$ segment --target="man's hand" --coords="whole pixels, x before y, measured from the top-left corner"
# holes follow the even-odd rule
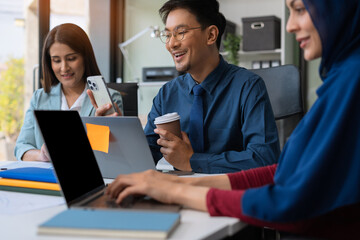
[[[194,152],[191,145],[190,141],[186,133],[182,131],[182,139],[181,139],[175,135],[168,131],[163,129],[154,129],[154,132],[160,135],[162,137],[156,141],[158,145],[162,146],[160,150],[166,160],[176,168],[180,170],[187,171],[192,171],[191,165],[190,163],[190,159]]]
[[[95,116],[105,116],[105,115],[106,112],[112,107],[110,103],[102,106],[98,107],[94,97],[93,94],[90,89],[87,89],[87,93],[90,99],[91,103],[94,107],[96,109]],[[107,116],[122,116],[121,111],[116,103],[114,103],[115,106],[117,110],[117,112],[115,112],[109,115],[106,115]]]

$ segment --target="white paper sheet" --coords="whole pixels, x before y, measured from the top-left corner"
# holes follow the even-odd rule
[[[5,164],[1,164],[1,168],[14,169],[16,168],[31,167],[50,168],[53,168],[52,164],[49,162],[42,162],[30,161],[26,162],[22,161],[16,161],[8,163]]]
[[[40,209],[47,208],[64,204],[65,202],[63,197],[34,194],[20,193],[16,192],[0,191],[0,215],[11,215],[23,213]]]
[[[165,158],[161,158],[158,162],[156,166],[156,169],[161,170],[174,170],[174,167],[168,162],[167,162]]]

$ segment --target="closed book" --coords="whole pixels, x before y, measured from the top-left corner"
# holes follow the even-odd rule
[[[59,184],[55,183],[42,182],[32,181],[22,180],[14,179],[0,178],[0,186],[5,186],[22,187],[27,188],[44,189],[51,190],[60,191],[60,187]]]
[[[180,213],[156,212],[151,211],[107,210],[73,209],[68,209],[58,214],[38,227],[38,234],[44,234],[67,235],[97,237],[119,237],[128,238],[151,239],[166,239],[180,222]]]
[[[11,169],[3,171],[0,172],[0,177],[4,178],[17,179],[21,180],[38,181],[42,182],[57,183],[56,178],[53,169],[42,168],[36,167],[26,167],[22,168],[19,168]]]
[[[6,186],[0,185],[0,190],[5,191],[20,192],[25,193],[38,194],[56,196],[62,196],[60,192],[61,191],[43,189],[29,188],[20,187]]]

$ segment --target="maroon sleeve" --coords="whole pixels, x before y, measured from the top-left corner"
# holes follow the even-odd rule
[[[212,216],[227,216],[239,218],[242,212],[241,207],[241,199],[244,192],[244,190],[223,190],[212,188],[208,191],[206,198],[206,201],[209,214]]]
[[[269,184],[273,184],[274,183],[273,179],[277,166],[277,164],[273,164],[273,165],[262,167],[247,170],[228,174],[229,179],[231,184],[231,188],[234,189],[241,190],[251,188],[258,187]]]
[[[303,224],[299,223],[276,223],[263,221],[243,214],[241,204],[242,198],[246,190],[223,190],[211,188],[208,192],[206,198],[206,202],[208,211],[211,216],[225,216],[238,218],[241,220],[250,224],[262,227],[269,227],[281,230],[292,232],[298,232],[303,228]]]
[[[211,188],[208,192],[206,198],[206,202],[208,211],[211,216],[225,216],[238,218],[242,221],[260,227],[267,227],[287,232],[291,232],[306,235],[319,237],[327,239],[351,239],[355,236],[358,236],[358,230],[360,226],[360,222],[358,217],[360,214],[360,204],[357,204],[343,207],[335,210],[327,214],[311,219],[305,219],[301,221],[283,223],[273,222],[269,222],[254,218],[243,214],[241,204],[243,195],[247,190],[223,190]]]

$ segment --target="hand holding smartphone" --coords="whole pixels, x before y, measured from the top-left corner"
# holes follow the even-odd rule
[[[105,115],[109,115],[115,112],[117,112],[116,108],[110,94],[103,77],[99,75],[97,76],[89,76],[87,79],[87,83],[89,88],[92,92],[96,102],[97,106],[100,107],[106,104],[111,104],[112,106],[105,114]]]

